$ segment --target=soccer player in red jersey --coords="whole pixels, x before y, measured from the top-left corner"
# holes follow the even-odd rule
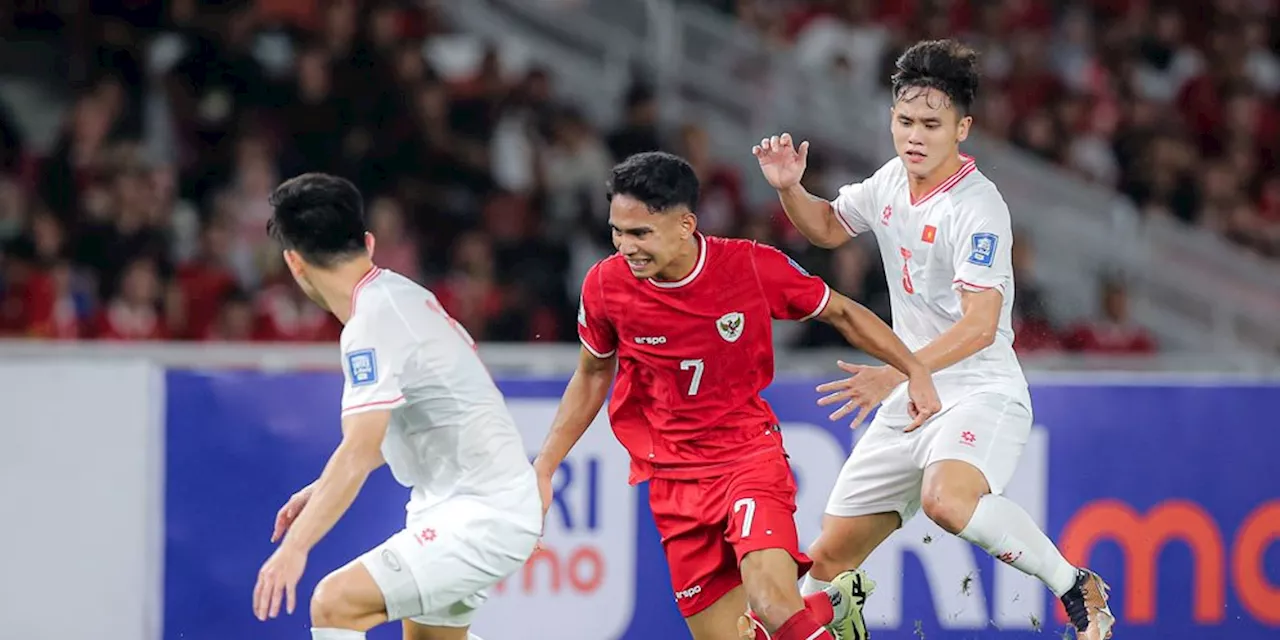
[[[578,367],[567,387],[549,435],[535,463],[545,512],[552,498],[551,476],[600,410],[613,383],[608,415],[615,435],[631,455],[631,483],[649,481],[650,504],[668,558],[677,604],[696,640],[736,640],[748,606],[775,640],[832,639],[825,627],[837,612],[824,592],[803,600],[796,583],[812,563],[799,549],[794,519],[796,488],[776,416],[761,394],[774,375],[771,321],[819,319],[835,326],[849,342],[908,375],[913,417],[920,424],[941,407],[930,377],[883,320],[806,272],[777,249],[749,241],[706,236],[697,232],[698,179],[688,162],[669,153],[635,154],[613,169],[610,187],[610,227],[618,253],[594,265],[584,279],[577,324],[583,348]],[[882,401],[892,389],[870,382],[857,392],[868,409]]]

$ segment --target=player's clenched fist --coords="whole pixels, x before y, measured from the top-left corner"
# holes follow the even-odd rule
[[[925,375],[909,377],[907,391],[909,400],[908,411],[913,422],[903,431],[909,432],[919,428],[926,421],[941,410],[941,402],[931,376]]]
[[[788,132],[781,135],[762,139],[759,145],[753,147],[752,152],[758,160],[763,174],[767,182],[776,189],[782,190],[795,186],[799,183],[807,167],[807,156],[809,145],[808,141],[801,142],[798,148],[794,147],[792,137]]]

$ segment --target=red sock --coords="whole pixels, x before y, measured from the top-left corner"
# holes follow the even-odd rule
[[[819,625],[830,624],[834,618],[834,610],[829,598],[825,592],[818,592],[805,597],[806,610]],[[768,634],[756,614],[749,611],[746,615],[755,622],[755,640],[773,640]]]
[[[795,614],[780,627],[773,636],[774,640],[834,640],[833,636],[816,620],[810,611],[806,609]]]
[[[834,609],[829,597],[825,592],[819,591],[804,598],[806,610],[810,612],[815,621],[822,625],[830,624],[834,619]]]

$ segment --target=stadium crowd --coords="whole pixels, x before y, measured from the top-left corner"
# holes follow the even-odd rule
[[[452,32],[428,3],[407,8],[395,2],[236,0],[217,2],[98,2],[79,55],[93,71],[71,100],[55,146],[38,154],[0,105],[0,335],[57,339],[314,341],[335,339],[341,327],[297,291],[264,231],[268,193],[281,178],[312,169],[348,176],[366,193],[379,264],[426,283],[477,339],[493,341],[573,341],[578,283],[591,263],[610,252],[604,186],[611,163],[639,150],[666,149],[689,157],[705,184],[699,222],[706,231],[777,243],[843,291],[888,318],[887,287],[874,247],[857,241],[830,253],[799,243],[776,206],[754,211],[744,198],[744,181],[758,178],[715,160],[705,131],[692,122],[672,132],[659,125],[655,97],[640,80],[630,89],[616,123],[602,130],[556,96],[553,74],[537,67],[508,72],[494,49]],[[848,2],[775,3],[750,0],[722,5],[815,65],[843,64],[869,86],[884,79],[887,62],[910,37],[959,33],[983,50],[991,83],[978,113],[987,130],[1131,194],[1150,215],[1169,215],[1224,231],[1262,252],[1280,247],[1280,178],[1270,171],[1277,121],[1267,113],[1280,81],[1271,32],[1255,23],[1186,20],[1177,10],[1139,10],[1140,2],[1073,3],[1058,15],[1041,0],[992,1],[977,11],[967,2]],[[1032,243],[1020,241],[1016,255],[1019,350],[1145,352],[1156,348],[1150,336],[1128,318],[1122,283],[1104,286],[1104,316],[1061,327],[1049,317],[1034,277]],[[838,343],[828,328],[811,322],[798,337],[800,347]],[[58,29],[59,15],[21,14],[10,29]],[[1215,2],[1221,12],[1259,2]],[[1120,17],[1111,22],[1087,19],[1097,11]]]
[[[904,46],[919,39],[957,37],[979,49],[983,59],[984,83],[975,112],[976,126],[1075,173],[1117,189],[1129,196],[1146,216],[1166,216],[1220,233],[1247,249],[1269,256],[1280,255],[1280,76],[1280,1],[1266,0],[700,0],[731,13],[756,30],[772,47],[791,50],[803,65],[839,76],[867,91],[886,87],[894,60]]]

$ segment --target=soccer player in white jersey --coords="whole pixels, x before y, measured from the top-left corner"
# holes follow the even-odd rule
[[[805,594],[858,567],[877,546],[921,508],[932,521],[1014,567],[1043,581],[1061,600],[1079,638],[1109,639],[1114,619],[1108,607],[1107,587],[1094,572],[1072,566],[1023,509],[1003,495],[1033,424],[1028,387],[1012,347],[1011,313],[1014,291],[1010,254],[1013,242],[1009,211],[998,190],[958,148],[969,132],[978,80],[976,54],[958,43],[946,40],[917,43],[898,58],[892,84],[891,132],[897,155],[868,179],[842,187],[833,202],[811,195],[799,184],[807,163],[808,142],[795,147],[789,134],[764,139],[754,150],[765,178],[777,190],[790,221],[814,244],[831,249],[862,233],[875,234],[890,285],[894,331],[933,372],[944,409],[916,430],[909,429],[902,376],[890,367],[840,366],[854,376],[821,386],[823,406],[858,397],[853,391],[896,386],[845,463],[829,497],[821,535],[809,552],[815,563],[805,581]],[[865,403],[846,402],[831,419],[871,410]],[[861,619],[852,621],[845,637],[866,631]]]
[[[373,265],[374,237],[366,231],[361,193],[348,181],[324,174],[305,174],[284,182],[273,192],[270,233],[283,247],[284,259],[296,281],[311,299],[342,321],[341,360],[345,379],[341,416],[342,440],[317,480],[294,495],[278,514],[272,539],[283,541],[261,570],[254,593],[254,613],[263,620],[295,609],[296,589],[310,550],[347,510],[370,473],[386,462],[398,482],[411,489],[404,529],[319,582],[310,603],[313,640],[361,640],[368,629],[388,621],[402,620],[407,640],[466,640],[473,611],[485,600],[484,590],[520,568],[531,555],[541,530],[541,506],[536,477],[512,418],[465,329],[443,311],[435,296],[409,279]]]

